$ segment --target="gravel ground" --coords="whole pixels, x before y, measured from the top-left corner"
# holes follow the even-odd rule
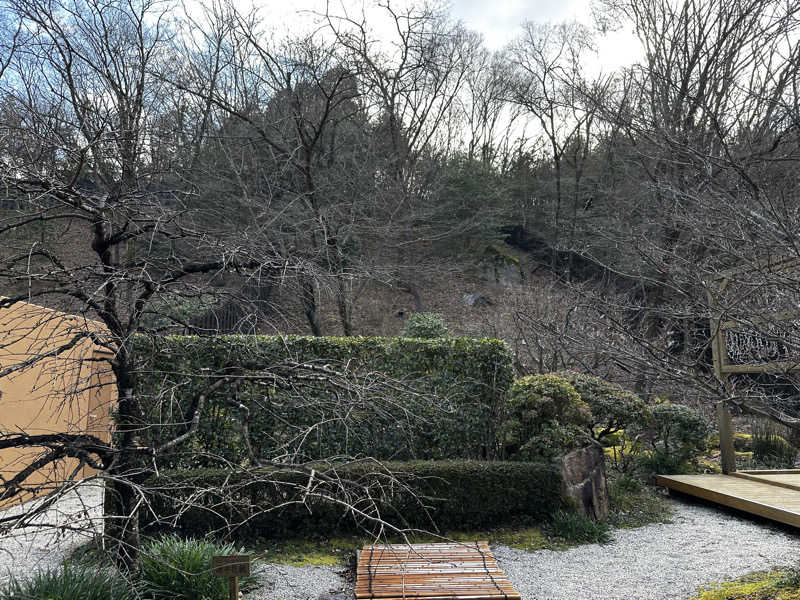
[[[59,529],[49,527],[45,529],[31,528],[20,529],[0,537],[0,581],[4,581],[12,574],[16,576],[25,576],[33,570],[59,566],[64,557],[76,546],[91,539],[99,526],[102,513],[102,487],[98,485],[86,484],[62,497],[57,503],[35,519],[36,523],[58,523],[64,526]],[[8,517],[19,510],[11,508],[1,514]],[[28,510],[32,505],[25,505]]]
[[[352,587],[339,573],[343,572],[343,567],[296,567],[284,565],[269,564],[260,566],[255,572],[263,577],[264,586],[245,595],[246,600],[315,600],[323,594],[331,594],[335,599],[340,592],[347,598],[353,598]]]
[[[561,552],[545,551],[530,553],[503,546],[494,547],[495,554],[511,582],[526,600],[687,600],[704,584],[739,576],[752,571],[793,564],[800,558],[800,537],[787,529],[764,522],[745,519],[724,511],[690,502],[672,500],[676,510],[672,523],[652,525],[637,529],[616,531],[614,542],[606,545],[585,545]],[[0,581],[11,573],[22,575],[34,569],[58,565],[71,549],[89,538],[98,517],[102,493],[98,487],[85,487],[65,498],[41,520],[47,522],[60,521],[80,530],[46,531],[29,530],[0,538]],[[297,567],[269,564],[260,566],[264,584],[246,595],[246,600],[315,600],[323,594],[352,598],[352,584],[341,576],[342,568],[324,567]]]
[[[764,522],[741,518],[731,513],[711,507],[672,499],[676,513],[671,523],[652,525],[636,529],[615,531],[615,541],[606,545],[584,545],[565,551],[541,551],[530,553],[503,546],[494,546],[494,553],[509,579],[525,600],[686,600],[695,594],[698,588],[708,583],[737,577],[752,571],[794,564],[800,557],[800,535],[793,535],[790,530]],[[352,590],[337,573],[341,569],[266,565],[269,583],[265,589],[248,594],[247,600],[313,600],[332,590]]]
[[[684,600],[689,598],[702,586],[708,583],[736,577],[752,571],[793,564],[800,559],[800,536],[791,534],[788,530],[762,522],[744,519],[724,511],[691,503],[673,500],[676,510],[672,523],[651,525],[637,529],[615,531],[615,542],[605,545],[587,545],[560,552],[544,551],[530,553],[502,546],[494,547],[495,554],[509,579],[525,600]]]

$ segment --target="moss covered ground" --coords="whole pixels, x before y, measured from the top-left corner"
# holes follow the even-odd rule
[[[786,569],[758,572],[749,574],[732,581],[710,584],[706,589],[702,590],[691,600],[800,600],[800,569]]]
[[[314,539],[268,540],[258,545],[256,552],[260,559],[266,562],[296,566],[335,566],[348,564],[355,552],[365,545],[373,542],[372,538],[351,536]],[[544,549],[560,550],[574,545],[562,539],[548,535],[543,527],[526,527],[501,528],[479,531],[467,531],[449,532],[443,536],[425,535],[416,535],[408,539],[413,543],[440,542],[450,540],[461,541],[488,540],[492,544],[500,544],[527,551],[534,551]],[[404,543],[402,538],[395,538],[388,540],[393,543]]]
[[[353,536],[312,539],[278,540],[267,540],[258,545],[256,551],[264,561],[295,566],[320,565],[334,566],[347,564],[358,549],[371,542],[370,538]],[[668,522],[674,513],[667,499],[653,488],[628,481],[621,482],[612,479],[609,483],[611,511],[608,524],[613,528],[633,528],[655,523]],[[493,529],[448,532],[442,537],[430,535],[417,535],[409,539],[414,543],[433,542],[450,540],[463,541],[485,539],[494,545],[498,544],[530,552],[546,549],[563,550],[583,543],[555,535],[548,524],[533,526],[526,524]],[[401,538],[389,540],[396,543],[403,543]]]

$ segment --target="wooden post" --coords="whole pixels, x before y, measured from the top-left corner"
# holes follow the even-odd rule
[[[727,362],[727,348],[721,318],[716,313],[716,302],[713,292],[707,288],[707,296],[710,308],[714,311],[715,317],[710,320],[710,325],[712,337],[711,346],[715,376],[723,384],[725,391],[729,392],[728,375],[722,368]],[[723,400],[716,403],[716,412],[720,444],[720,463],[723,473],[728,474],[736,471],[736,458],[733,443],[733,426],[731,414]],[[728,279],[723,279],[718,293],[722,293],[728,285]]]
[[[736,461],[735,452],[733,444],[733,431],[732,420],[730,412],[723,401],[719,401],[716,406],[717,418],[719,431],[720,447],[720,462],[723,473],[728,474],[736,471]]]
[[[239,589],[238,576],[249,576],[251,571],[249,555],[220,555],[218,556],[213,556],[211,568],[212,573],[218,576],[227,576],[229,579],[229,600],[238,600],[239,596]]]

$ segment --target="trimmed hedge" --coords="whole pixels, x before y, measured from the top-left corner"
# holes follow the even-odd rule
[[[280,460],[291,452],[293,463],[335,456],[370,456],[384,460],[465,458],[482,459],[497,456],[496,427],[508,388],[513,380],[512,358],[505,344],[499,340],[462,338],[431,339],[285,336],[183,336],[138,339],[136,352],[141,359],[136,392],[148,407],[142,423],[162,423],[141,433],[154,445],[182,432],[193,401],[214,374],[236,372],[235,400],[250,411],[249,442],[261,459]],[[241,413],[231,406],[232,387],[221,387],[207,398],[198,434],[192,445],[175,451],[161,466],[186,468],[247,465],[248,457],[242,434]],[[350,392],[314,376],[313,369],[339,371],[354,391]],[[243,365],[259,365],[263,373],[289,373],[289,379],[246,379],[256,371],[241,371]],[[292,365],[303,365],[310,377],[291,379]],[[299,436],[304,440],[297,453]]]
[[[546,464],[521,462],[442,461],[415,461],[402,463],[384,463],[382,470],[373,462],[352,463],[342,466],[319,465],[310,486],[308,473],[271,469],[237,472],[215,469],[166,472],[146,482],[151,509],[140,513],[142,527],[152,532],[161,529],[176,530],[185,535],[201,536],[213,532],[240,539],[376,531],[375,523],[349,512],[341,505],[319,499],[318,495],[332,492],[335,487],[325,483],[326,476],[351,483],[354,494],[358,493],[356,486],[367,486],[378,505],[384,519],[397,526],[443,531],[497,526],[520,520],[542,521],[568,505],[561,496],[561,480],[556,468]],[[269,513],[253,507],[267,508],[302,499],[305,504],[288,504]],[[359,510],[368,511],[369,505],[362,501],[357,503]],[[386,472],[392,472],[397,480],[392,484]]]

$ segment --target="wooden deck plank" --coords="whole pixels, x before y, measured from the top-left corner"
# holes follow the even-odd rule
[[[764,473],[754,477],[751,472],[745,472],[745,477],[734,475],[683,475],[657,476],[657,483],[668,488],[726,506],[796,527],[800,527],[800,490],[796,488],[784,478],[799,476],[791,473]]]
[[[367,545],[358,553],[357,580],[355,595],[358,600],[402,600],[406,599],[423,600],[520,600],[519,596],[500,568],[486,541],[463,543],[441,544],[421,544]]]

